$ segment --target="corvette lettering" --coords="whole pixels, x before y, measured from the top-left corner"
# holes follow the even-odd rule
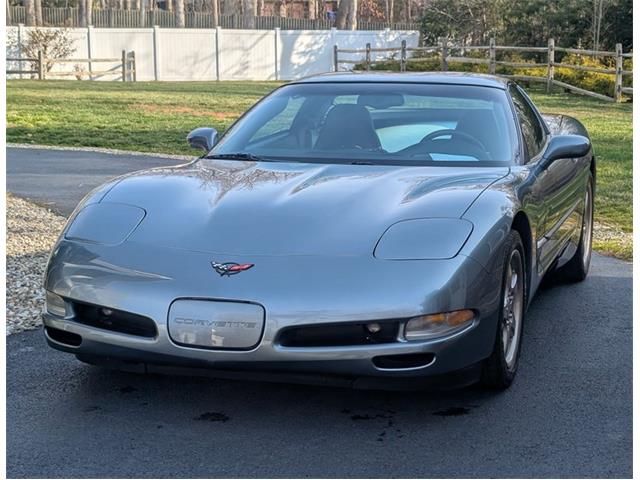
[[[227,329],[253,329],[258,327],[256,322],[230,321],[209,320],[188,318],[182,317],[177,317],[173,322],[177,324],[198,326]]]

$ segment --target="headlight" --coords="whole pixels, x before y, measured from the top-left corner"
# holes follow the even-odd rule
[[[451,334],[462,330],[473,323],[475,316],[473,310],[461,310],[451,312],[420,316],[412,319],[406,323],[404,335],[406,340],[422,340]]]
[[[130,205],[114,203],[97,203],[88,205],[78,213],[65,233],[66,239],[109,245],[115,245],[124,241],[140,223],[146,214],[144,209]]]
[[[47,313],[60,317],[66,317],[66,304],[65,300],[61,297],[47,290],[45,301],[45,309]]]
[[[375,258],[390,260],[414,260],[447,259],[455,257],[465,244],[473,229],[473,224],[466,220],[454,218],[428,218],[402,221],[395,223],[383,234],[376,247],[374,253]]]

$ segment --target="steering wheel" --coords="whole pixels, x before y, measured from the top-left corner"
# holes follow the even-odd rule
[[[484,144],[480,141],[474,137],[464,132],[458,130],[450,129],[444,129],[442,130],[434,131],[425,136],[419,143],[421,145],[431,142],[437,138],[447,135],[453,137],[451,138],[457,137],[464,142],[472,145],[477,148],[484,153],[486,152],[486,148]]]

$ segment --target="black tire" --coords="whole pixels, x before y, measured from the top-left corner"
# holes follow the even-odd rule
[[[585,208],[583,214],[581,233],[577,251],[568,263],[558,270],[558,276],[563,280],[570,282],[580,282],[586,279],[590,266],[593,229],[594,195],[593,197],[594,188],[592,175],[590,173],[585,194]]]
[[[508,388],[514,380],[518,365],[526,307],[527,291],[527,274],[524,250],[522,240],[518,232],[512,230],[507,238],[504,256],[501,294],[496,333],[493,350],[489,358],[485,360],[482,371],[481,384],[489,388],[501,390]],[[516,281],[519,285],[517,291],[518,299],[511,302],[511,316],[507,314],[507,299],[511,297],[510,292],[516,287],[512,287],[513,277],[513,267],[519,263],[519,272]],[[510,327],[515,323],[513,336],[509,337]],[[505,329],[508,330],[505,337]],[[519,315],[516,320],[515,314]]]

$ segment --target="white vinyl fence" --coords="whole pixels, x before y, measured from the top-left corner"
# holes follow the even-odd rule
[[[314,74],[333,71],[333,48],[336,44],[341,49],[362,49],[369,43],[376,48],[399,44],[404,39],[410,47],[418,47],[419,35],[417,31],[381,30],[377,31],[309,30],[247,30],[225,29],[120,28],[69,28],[77,51],[70,57],[79,59],[102,58],[119,58],[123,50],[135,52],[136,76],[138,81],[158,80],[164,81],[235,80],[290,80]],[[27,39],[28,30],[35,27],[7,27],[7,45],[18,45],[13,48],[7,47],[7,57],[16,58],[24,57],[19,46]],[[87,67],[86,63],[72,63],[56,64],[53,71],[69,72]],[[115,75],[96,75],[95,80],[118,80],[118,64],[111,66]],[[353,54],[351,60],[361,60],[361,55]],[[17,78],[16,74],[8,78]]]

